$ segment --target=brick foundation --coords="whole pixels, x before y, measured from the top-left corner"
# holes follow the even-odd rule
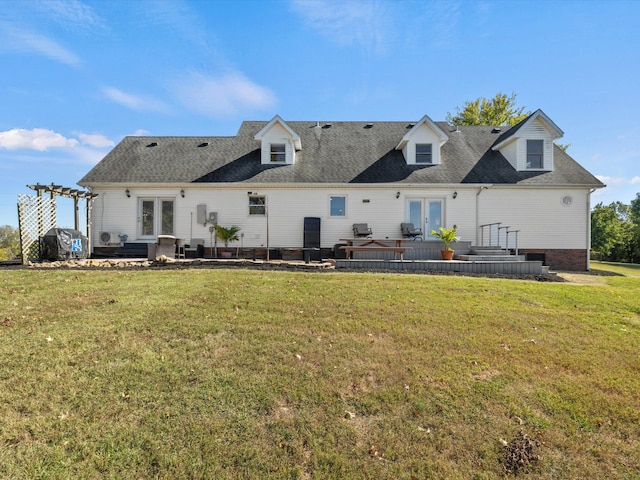
[[[553,270],[582,271],[587,271],[587,264],[588,254],[587,250],[575,249],[519,249],[518,253],[522,255],[533,254],[544,254],[545,258],[544,265],[548,266]]]

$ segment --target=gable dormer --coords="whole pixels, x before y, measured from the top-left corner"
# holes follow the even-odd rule
[[[553,154],[554,142],[563,136],[563,131],[539,109],[527,118],[513,127],[500,137],[492,149],[501,153],[517,171],[552,171],[554,167],[554,159]]]
[[[266,124],[253,138],[261,143],[261,164],[271,165],[284,164],[295,164],[295,159],[296,151],[301,150],[301,141],[299,135],[294,131],[277,115],[273,119]]]
[[[402,150],[406,163],[410,165],[436,165],[441,163],[441,148],[448,139],[446,133],[441,129],[426,115],[418,122],[405,134],[400,142],[396,147],[396,150]]]

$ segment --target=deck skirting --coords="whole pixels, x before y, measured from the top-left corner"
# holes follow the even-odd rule
[[[404,260],[406,261],[375,259],[355,259],[349,260],[335,259],[335,269],[364,270],[372,271],[377,270],[414,271],[436,271],[466,273],[520,275],[534,275],[543,273],[542,261],[462,261],[454,260],[450,261],[432,260]]]

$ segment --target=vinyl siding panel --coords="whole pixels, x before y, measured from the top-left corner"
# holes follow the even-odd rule
[[[483,192],[480,197],[480,207],[479,224],[499,222],[504,226],[510,226],[512,230],[518,230],[518,244],[520,248],[588,249],[588,190],[582,189],[523,189],[494,187]],[[572,198],[571,205],[565,205],[561,200],[568,195]]]
[[[509,162],[513,167],[514,169],[519,170],[518,157],[518,141],[509,144],[504,147],[501,151],[503,155]]]
[[[321,221],[321,246],[327,248],[332,247],[342,239],[352,237],[352,223],[368,223],[377,238],[400,238],[400,223],[405,221],[406,197],[417,198],[440,199],[443,203],[443,225],[448,226],[458,225],[460,237],[471,242],[475,233],[475,190],[459,188],[456,200],[452,198],[453,189],[402,188],[395,186],[388,188],[319,187],[299,188],[259,188],[248,186],[242,188],[222,186],[218,188],[185,188],[185,199],[179,193],[181,186],[168,189],[154,189],[130,188],[131,198],[127,198],[122,189],[93,189],[99,196],[94,200],[93,219],[93,246],[101,246],[98,237],[100,231],[115,231],[127,235],[130,242],[151,240],[139,238],[140,218],[138,212],[139,198],[173,198],[175,203],[175,236],[187,239],[204,237],[206,247],[211,245],[210,225],[197,224],[197,204],[207,205],[207,215],[211,212],[218,212],[218,223],[225,226],[238,225],[244,235],[238,246],[249,247],[267,246],[267,215],[249,215],[249,193],[266,196],[269,226],[269,245],[275,247],[293,247],[303,245],[303,217],[319,217]],[[330,196],[346,196],[346,217],[330,217]],[[402,194],[396,198],[398,190]]]

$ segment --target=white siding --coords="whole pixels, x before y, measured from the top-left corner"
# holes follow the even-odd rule
[[[304,217],[319,217],[321,221],[321,246],[327,248],[339,243],[339,238],[352,237],[352,223],[368,223],[376,237],[398,238],[400,234],[399,226],[405,219],[406,198],[440,199],[443,203],[443,225],[449,227],[457,225],[460,238],[475,244],[479,241],[477,225],[498,222],[519,231],[517,244],[521,248],[559,248],[586,249],[588,245],[588,189],[541,189],[495,186],[480,192],[479,187],[439,188],[427,188],[399,185],[390,185],[383,188],[343,186],[332,187],[316,185],[303,188],[280,188],[251,185],[218,186],[212,185],[194,187],[188,185],[171,188],[142,189],[130,187],[131,197],[127,198],[122,187],[115,189],[92,189],[98,195],[93,204],[93,245],[99,247],[99,232],[110,231],[126,234],[129,242],[146,241],[139,239],[138,198],[173,198],[175,202],[175,235],[181,238],[205,238],[207,247],[212,244],[208,225],[197,224],[196,208],[198,204],[205,204],[208,212],[218,212],[218,223],[225,226],[238,225],[244,235],[237,246],[256,247],[267,245],[267,217],[262,215],[249,215],[249,192],[266,196],[269,221],[269,245],[273,247],[302,247]],[[346,217],[330,217],[329,196],[346,196]],[[561,199],[568,194],[572,199],[571,205],[565,205]],[[180,188],[185,189],[185,199],[180,196]]]
[[[93,215],[93,245],[99,247],[98,234],[103,231],[114,231],[128,235],[128,242],[147,241],[139,238],[138,198],[175,198],[175,235],[181,238],[205,238],[207,247],[212,243],[208,225],[197,224],[197,204],[205,204],[208,212],[217,212],[219,225],[239,225],[244,235],[240,244],[245,247],[267,246],[267,217],[262,215],[249,215],[249,192],[266,196],[269,221],[269,246],[301,246],[303,242],[303,217],[319,217],[321,221],[321,243],[323,247],[331,247],[342,238],[352,237],[352,223],[368,223],[376,237],[398,238],[400,234],[400,223],[405,221],[405,197],[437,199],[443,199],[443,225],[459,224],[461,236],[470,240],[474,233],[473,217],[465,203],[476,198],[474,194],[460,191],[456,200],[452,199],[452,189],[408,189],[398,185],[384,188],[322,187],[318,186],[305,188],[264,188],[260,186],[193,188],[185,187],[185,199],[180,196],[180,186],[170,189],[152,189],[130,188],[131,198],[127,198],[122,188],[104,190],[93,188],[98,197],[94,200]],[[330,217],[330,196],[346,196],[346,217]],[[402,196],[396,198],[398,190]]]
[[[519,170],[518,158],[518,154],[517,141],[509,144],[502,148],[501,152],[506,159],[507,159],[514,169]]]
[[[502,226],[510,226],[512,230],[518,230],[518,247],[525,248],[587,249],[588,245],[588,189],[535,189],[494,187],[482,192],[479,198],[479,225],[502,221]],[[561,200],[567,195],[572,198],[571,204],[567,206]]]
[[[134,192],[132,190],[130,199],[125,195],[125,188],[120,188],[106,191],[98,190],[93,191],[99,195],[92,201],[92,242],[93,246],[100,246],[99,237],[99,232],[116,232],[127,235],[130,241],[135,241],[136,236],[137,200]]]
[[[457,233],[461,240],[468,241],[475,245],[475,234],[476,214],[475,207],[477,188],[469,189],[458,189],[453,190],[458,193],[454,200],[450,190],[445,192],[445,215],[443,219],[443,225],[449,228],[457,225]]]

